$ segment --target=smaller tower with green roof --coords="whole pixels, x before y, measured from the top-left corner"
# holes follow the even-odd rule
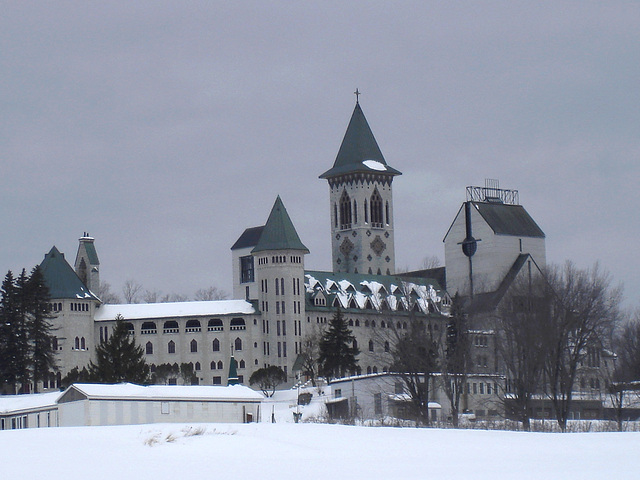
[[[262,345],[257,346],[262,350],[265,365],[253,366],[258,368],[270,365],[276,365],[282,368],[290,378],[293,365],[302,340],[301,329],[304,316],[304,257],[309,251],[302,242],[279,195],[251,253],[255,267],[255,278],[258,294],[258,306],[262,314]]]

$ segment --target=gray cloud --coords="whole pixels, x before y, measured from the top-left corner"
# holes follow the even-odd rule
[[[253,2],[238,5],[219,2],[135,2],[30,4],[6,2],[0,22],[0,160],[0,222],[5,226],[0,261],[6,270],[33,266],[54,243],[73,261],[77,236],[87,229],[96,239],[104,279],[117,287],[130,277],[150,288],[189,294],[212,283],[230,291],[230,246],[244,228],[264,223],[276,195],[280,193],[305,244],[312,250],[306,265],[320,269],[330,268],[328,188],[317,176],[332,165],[353,107],[353,89],[362,90],[361,104],[388,162],[405,174],[395,180],[397,265],[417,268],[428,254],[443,257],[442,238],[464,197],[464,186],[499,177],[502,187],[519,189],[522,202],[546,233],[549,261],[571,259],[586,267],[598,259],[626,288],[628,306],[640,306],[633,242],[640,230],[636,213],[640,122],[639,10],[634,4],[567,2],[541,5],[506,2],[340,2],[317,5]]]

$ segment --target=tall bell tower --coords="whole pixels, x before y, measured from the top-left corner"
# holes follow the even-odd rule
[[[395,273],[392,185],[393,178],[402,173],[387,164],[369,126],[357,99],[356,104],[333,167],[318,177],[328,181],[330,188],[330,201],[333,271],[339,272],[386,275]],[[356,89],[356,98],[360,93]]]

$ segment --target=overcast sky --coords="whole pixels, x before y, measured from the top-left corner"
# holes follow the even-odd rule
[[[331,269],[328,184],[317,176],[332,166],[354,106],[356,86],[363,93],[359,101],[388,163],[404,173],[394,180],[396,266],[418,269],[425,257],[435,255],[444,260],[443,237],[465,197],[466,185],[484,185],[484,178],[499,178],[501,187],[520,190],[520,200],[545,233],[549,262],[572,260],[584,268],[599,260],[625,288],[626,306],[640,307],[638,264],[640,152],[640,5],[635,2],[312,2],[24,2],[0,1],[0,220],[0,268],[18,270],[36,265],[54,244],[74,263],[78,237],[86,230],[96,238],[102,277],[118,294],[126,279],[133,279],[148,289],[189,295],[212,284],[231,292],[230,247],[245,228],[263,224],[278,193],[311,254],[306,257],[307,269]]]

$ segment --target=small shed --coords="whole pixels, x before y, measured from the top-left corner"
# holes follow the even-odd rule
[[[86,426],[161,423],[190,422],[242,423],[258,421],[263,395],[245,386],[240,385],[226,386],[180,386],[162,385],[144,386],[127,383],[109,385],[101,384],[73,384],[65,390],[58,400],[58,413],[60,426]]]
[[[0,396],[0,430],[32,428],[53,427],[58,425],[57,406],[56,401],[60,394],[59,390],[51,393],[33,394],[9,395]]]

